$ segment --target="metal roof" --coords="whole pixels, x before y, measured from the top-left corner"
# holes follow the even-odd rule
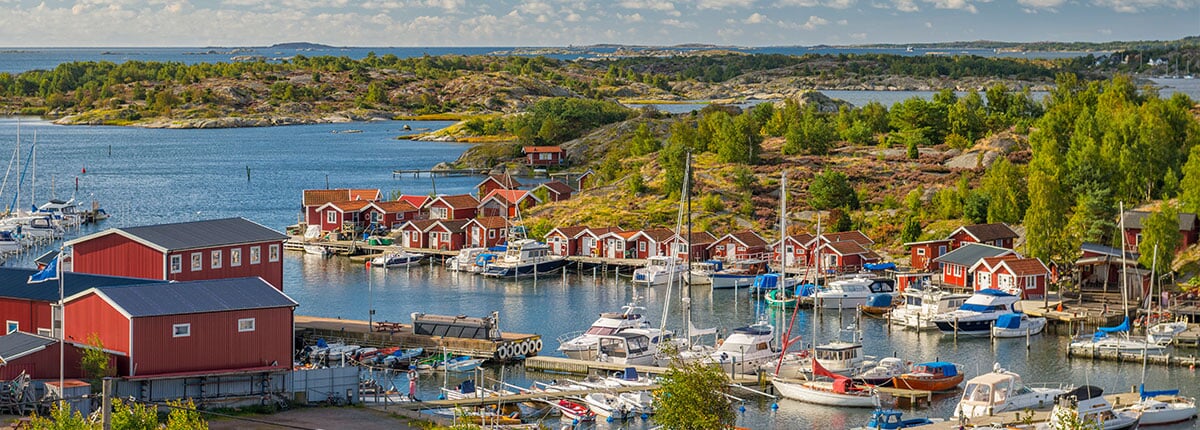
[[[1009,249],[976,243],[964,243],[961,247],[934,259],[933,262],[955,264],[970,267],[980,260],[987,257],[993,257],[1015,252]]]
[[[58,341],[53,339],[22,332],[16,331],[0,337],[0,361],[7,362],[41,349]]]
[[[164,285],[148,285],[124,287],[102,287],[97,290],[132,318],[139,317],[201,313],[297,306],[295,301],[259,277],[240,278],[179,282],[175,282]]]
[[[1125,211],[1124,228],[1129,229],[1144,229],[1144,221],[1153,213],[1144,211]],[[1179,229],[1182,231],[1190,231],[1194,229],[1197,221],[1197,215],[1192,213],[1184,212],[1179,212],[1178,216],[1179,220]]]
[[[47,302],[57,302],[59,298],[58,286],[59,282],[54,280],[31,284],[27,282],[31,275],[38,271],[34,269],[12,268],[0,268],[0,297],[14,298]],[[136,278],[95,275],[70,272],[64,272],[63,277],[63,293],[66,298],[91,288],[99,287],[156,284],[162,284],[167,281]]]
[[[157,245],[169,251],[210,247],[246,243],[274,241],[281,241],[288,239],[286,235],[246,219],[238,217],[232,218],[164,224],[116,229],[127,234]]]

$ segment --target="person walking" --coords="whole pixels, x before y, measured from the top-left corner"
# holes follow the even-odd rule
[[[416,394],[417,383],[418,377],[418,373],[414,367],[410,366],[408,373],[409,387],[409,396],[410,400],[414,401],[418,401]]]

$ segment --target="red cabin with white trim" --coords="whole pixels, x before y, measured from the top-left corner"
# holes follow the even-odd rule
[[[728,261],[755,259],[760,259],[766,257],[768,243],[754,231],[746,230],[728,234],[708,246],[710,258]]]
[[[573,226],[569,227],[561,227],[551,230],[545,237],[545,241],[550,248],[552,254],[562,256],[570,256],[583,255],[578,252],[580,248],[579,238],[583,232],[589,229],[587,226]]]
[[[524,190],[510,190],[498,189],[490,192],[486,197],[482,199],[478,206],[478,213],[484,216],[495,216],[513,218],[517,218],[520,211],[526,210],[542,201],[528,191]]]
[[[315,189],[302,191],[302,204],[304,208],[304,223],[307,225],[316,225],[321,224],[321,215],[317,213],[317,208],[327,203],[341,201],[352,201],[356,200],[371,201],[382,200],[382,193],[377,189]]]
[[[439,196],[427,203],[428,213],[428,218],[436,220],[465,220],[477,217],[479,202],[471,195],[464,194],[460,195]]]
[[[634,258],[645,259],[654,256],[668,255],[670,251],[667,242],[675,234],[672,230],[664,228],[657,228],[639,231],[632,237],[634,249]]]
[[[367,218],[369,223],[390,230],[399,228],[404,222],[418,218],[419,209],[408,202],[403,200],[396,201],[372,202],[362,211],[364,217]]]
[[[466,237],[465,242],[467,247],[492,247],[506,242],[509,225],[507,220],[502,217],[481,217],[467,221],[463,228],[465,231]]]

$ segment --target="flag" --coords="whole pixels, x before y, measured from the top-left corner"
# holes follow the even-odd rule
[[[59,259],[61,258],[61,252],[60,255],[54,258],[41,270],[31,275],[26,283],[39,283],[50,280],[55,280],[59,279],[58,266]]]

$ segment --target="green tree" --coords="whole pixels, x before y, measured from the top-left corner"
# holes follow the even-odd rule
[[[1139,263],[1145,267],[1150,267],[1159,274],[1169,273],[1172,269],[1175,253],[1182,240],[1181,234],[1179,230],[1179,210],[1172,204],[1166,202],[1159,211],[1150,214],[1143,222],[1142,238],[1138,245],[1139,257]],[[1157,248],[1157,257],[1155,262],[1155,252]]]
[[[901,232],[901,240],[904,242],[914,242],[918,240],[922,233],[922,228],[919,219],[915,217],[909,217],[904,226]]]
[[[133,402],[127,403],[119,398],[113,398],[112,401],[113,410],[111,416],[112,429],[127,430],[155,430],[159,428],[158,415],[157,408],[152,405]]]
[[[1180,196],[1181,210],[1190,213],[1200,213],[1200,145],[1192,147],[1182,172],[1183,177],[1180,183],[1181,192]]]
[[[79,411],[73,411],[69,404],[62,402],[56,402],[51,405],[50,413],[46,416],[40,416],[36,412],[32,415],[29,428],[33,430],[90,430],[97,429],[100,427],[92,423],[85,419]]]
[[[1009,162],[1007,158],[1001,156],[989,167],[982,180],[982,191],[987,197],[987,204],[986,221],[992,223],[1001,222],[1013,224],[1020,222],[1028,205],[1027,188],[1025,184],[1025,178],[1021,168]]]
[[[669,140],[668,142],[658,154],[658,161],[662,169],[663,183],[661,193],[666,196],[678,195],[682,190],[685,174],[687,151],[686,145],[682,143]]]
[[[673,362],[669,370],[662,376],[659,389],[655,390],[653,394],[657,406],[653,421],[669,430],[715,430],[729,428],[737,419],[728,395],[729,377],[716,365],[700,361],[686,362]]]
[[[171,408],[164,428],[167,430],[208,430],[209,426],[195,406],[191,399],[183,400],[168,401],[167,404]]]
[[[988,215],[990,207],[990,197],[985,193],[976,191],[969,193],[963,204],[963,215],[969,221],[976,224],[988,222]]]
[[[808,191],[810,198],[810,205],[816,210],[826,210],[845,207],[853,210],[859,208],[859,202],[856,193],[845,174],[836,171],[826,170],[816,176],[809,184]]]
[[[641,123],[636,130],[630,144],[630,153],[635,156],[640,156],[652,153],[658,151],[661,147],[661,143],[653,134],[646,123]]]
[[[1072,251],[1078,248],[1071,248],[1070,243],[1066,238],[1066,227],[1067,199],[1057,178],[1041,169],[1031,167],[1028,183],[1030,205],[1025,213],[1024,222],[1026,229],[1026,253],[1030,256],[1048,261],[1063,262],[1073,258]]]
[[[103,351],[104,346],[97,333],[90,333],[87,338],[87,343],[88,347],[83,350],[80,364],[81,368],[88,377],[94,394],[101,391],[101,386],[103,378],[113,375],[115,369],[112,367],[109,355]]]

